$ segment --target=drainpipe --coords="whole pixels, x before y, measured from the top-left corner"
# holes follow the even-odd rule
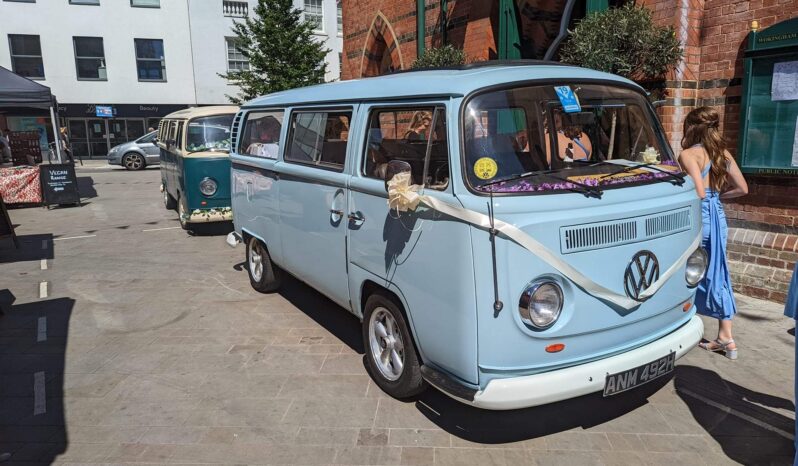
[[[441,30],[441,45],[445,46],[448,42],[448,36],[447,38],[448,28],[448,19],[447,15],[448,11],[448,0],[440,0]]]
[[[425,38],[426,34],[425,27],[425,23],[426,11],[425,0],[417,0],[417,59],[424,55],[425,47]]]

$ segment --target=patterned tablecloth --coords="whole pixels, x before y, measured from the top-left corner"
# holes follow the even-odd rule
[[[24,166],[17,167],[0,168],[0,194],[6,204],[29,203],[38,204],[42,202],[42,197],[40,181],[40,172],[38,167]]]

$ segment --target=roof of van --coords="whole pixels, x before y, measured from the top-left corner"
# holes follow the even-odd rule
[[[527,60],[493,61],[456,67],[413,71],[404,71],[376,77],[335,82],[300,88],[269,94],[249,101],[241,108],[277,106],[312,103],[324,103],[348,101],[381,100],[406,98],[442,96],[464,96],[479,89],[496,85],[534,80],[563,81],[571,82],[579,79],[606,80],[638,86],[631,81],[616,75],[559,63]]]
[[[191,107],[173,112],[163,117],[165,119],[187,119],[199,117],[229,113],[234,114],[238,112],[239,107],[235,106],[203,106],[199,107]]]

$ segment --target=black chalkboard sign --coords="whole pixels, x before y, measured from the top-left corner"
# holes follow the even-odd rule
[[[15,247],[18,248],[18,244],[14,229],[9,217],[5,204],[3,201],[2,196],[0,196],[0,239],[4,238],[11,237]]]
[[[53,205],[80,204],[80,198],[76,174],[72,164],[43,164],[39,166],[43,200],[43,204],[47,206]]]

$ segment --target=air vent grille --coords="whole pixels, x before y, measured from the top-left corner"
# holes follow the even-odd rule
[[[684,230],[689,229],[691,224],[690,217],[690,211],[687,209],[677,211],[645,218],[645,230],[647,238],[654,238],[667,235]]]
[[[627,220],[586,226],[579,226],[566,228],[563,233],[563,237],[564,243],[563,252],[573,252],[617,245],[632,242],[637,239],[637,224],[635,220]]]
[[[234,118],[232,123],[231,130],[231,153],[237,153],[238,151],[237,138],[238,140],[239,130],[240,124],[243,116],[243,112],[238,112]]]

